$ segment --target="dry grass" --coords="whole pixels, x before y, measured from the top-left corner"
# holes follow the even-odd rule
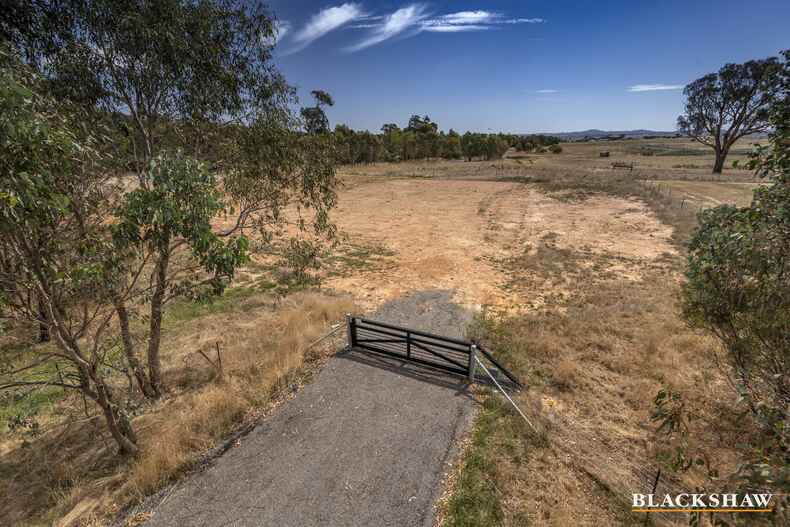
[[[712,179],[710,173],[714,163],[714,154],[712,149],[687,138],[657,138],[655,139],[635,139],[612,141],[595,141],[575,143],[563,143],[563,153],[558,155],[548,154],[534,156],[533,162],[536,168],[553,167],[577,169],[581,167],[593,170],[611,171],[613,162],[634,163],[634,173],[643,174],[661,174],[676,179],[692,180],[699,179]],[[732,162],[737,161],[743,166],[753,143],[760,142],[764,144],[766,140],[741,139],[734,145],[729,154],[724,172],[724,178],[751,179],[752,175],[746,170],[732,168]],[[607,158],[599,158],[600,151],[608,151],[611,155]]]
[[[641,521],[627,510],[631,492],[648,492],[657,466],[648,449],[653,427],[648,419],[656,392],[665,385],[681,393],[698,414],[693,433],[717,456],[721,473],[731,469],[738,450],[733,445],[746,443],[746,434],[724,420],[716,401],[735,398],[709,360],[716,345],[710,338],[691,332],[676,315],[671,273],[654,269],[640,283],[597,282],[586,287],[580,284],[575,299],[564,304],[565,313],[546,312],[517,317],[484,319],[478,329],[491,348],[530,386],[517,401],[543,433],[537,437],[505,403],[487,403],[484,410],[487,433],[476,456],[482,456],[488,461],[471,485],[490,480],[496,492],[503,525],[627,525]],[[662,488],[692,488],[700,481],[694,473],[665,477]],[[500,525],[499,521],[481,521],[475,525]],[[451,520],[445,525],[466,525],[463,521]]]
[[[644,517],[629,512],[631,492],[649,492],[657,466],[651,446],[655,427],[649,418],[656,392],[664,386],[681,393],[696,417],[691,424],[695,444],[714,454],[721,474],[733,470],[749,442],[749,426],[738,426],[730,406],[736,398],[712,359],[719,346],[712,338],[689,329],[678,315],[677,298],[683,265],[683,245],[696,224],[695,210],[680,206],[678,200],[645,187],[631,176],[580,171],[562,173],[543,172],[536,180],[541,189],[565,203],[583,203],[602,194],[643,199],[661,220],[674,227],[675,252],[641,259],[558,244],[554,236],[544,236],[522,255],[501,261],[511,276],[510,288],[527,292],[543,288],[565,290],[568,294],[546,294],[542,309],[513,317],[489,312],[470,330],[509,365],[529,387],[517,399],[538,429],[537,434],[524,424],[520,417],[496,396],[487,397],[475,433],[480,434],[465,460],[454,495],[445,508],[445,525],[640,525]],[[657,492],[692,489],[707,482],[695,469],[683,474],[665,474]],[[678,516],[652,519],[658,523],[676,522],[684,525],[688,518]],[[472,498],[477,491],[487,497],[479,502]],[[625,280],[622,267],[632,271]]]
[[[147,495],[187,471],[231,431],[255,419],[275,402],[293,392],[313,370],[312,366],[334,350],[330,341],[310,351],[306,348],[353,307],[348,298],[304,292],[292,295],[277,303],[260,294],[239,297],[225,308],[187,319],[182,316],[171,317],[164,334],[163,353],[166,377],[172,388],[168,398],[153,406],[143,406],[133,422],[141,441],[141,455],[136,459],[119,465],[110,441],[96,416],[83,417],[81,423],[71,419],[52,427],[26,445],[18,439],[6,441],[0,469],[0,509],[4,512],[0,523],[11,525],[46,525],[59,519],[58,525],[98,524],[125,504]],[[218,369],[215,345],[219,342],[223,370]],[[66,400],[63,405],[83,404],[78,400]],[[197,352],[202,349],[211,362]]]
[[[142,454],[130,473],[129,486],[138,497],[149,494],[193,462],[196,455],[206,450],[251,412],[271,401],[274,390],[295,381],[294,376],[304,365],[306,348],[324,333],[331,323],[339,321],[344,314],[352,310],[352,303],[347,299],[322,296],[312,293],[298,293],[284,301],[276,312],[240,321],[235,312],[198,321],[197,332],[179,335],[168,349],[169,362],[197,363],[214,378],[215,382],[190,392],[153,415],[149,425],[154,431],[146,431]],[[209,343],[218,335],[223,370],[218,368]],[[194,350],[203,347],[212,363]]]
[[[648,183],[662,187],[663,192],[675,194],[675,200],[683,200],[693,207],[712,207],[723,204],[732,204],[743,207],[751,204],[754,189],[761,183],[753,182],[703,181],[655,180]]]
[[[666,168],[693,161],[667,156],[638,157],[634,173],[613,170],[596,152],[605,145],[616,159],[628,161],[629,149],[644,143],[629,141],[622,144],[565,144],[563,154],[532,155],[524,159],[472,163],[445,161],[347,167],[342,170],[346,186],[336,215],[354,243],[332,256],[339,269],[353,268],[353,273],[336,272],[328,281],[360,293],[358,300],[372,305],[411,288],[457,288],[470,306],[493,303],[491,299],[523,303],[528,313],[484,319],[485,338],[532,387],[519,399],[543,432],[537,437],[494,397],[486,400],[469,458],[457,487],[467,501],[451,499],[448,507],[470,514],[459,525],[581,525],[628,524],[634,520],[622,504],[634,488],[644,489],[653,469],[645,443],[652,432],[648,418],[652,398],[660,386],[673,386],[702,411],[696,425],[704,442],[716,447],[723,466],[737,459],[736,443],[745,443],[743,428],[726,422],[712,400],[730,396],[708,358],[714,342],[688,330],[676,315],[675,298],[682,259],[678,254],[652,254],[668,240],[656,227],[674,226],[674,243],[680,248],[694,226],[696,211],[641,184],[641,180],[700,181],[717,189],[706,168]],[[350,308],[348,299],[307,293],[292,294],[280,304],[265,291],[267,277],[252,266],[242,272],[247,283],[213,307],[177,306],[167,319],[163,355],[170,396],[155,406],[141,406],[135,421],[144,450],[138,460],[119,465],[99,418],[84,414],[81,399],[66,397],[45,420],[46,432],[38,438],[2,437],[0,450],[0,524],[23,525],[101,521],[109,513],[184,474],[232,430],[252,420],[295,389],[311,371],[317,357],[305,356],[305,346]],[[726,180],[748,182],[751,176],[743,171],[726,171]],[[707,163],[704,153],[690,156],[697,165]],[[487,513],[473,512],[477,503],[487,503]],[[218,342],[222,357],[221,375],[215,355]],[[646,200],[654,213],[643,210]],[[448,514],[451,523],[461,516]]]
[[[552,382],[561,390],[570,390],[577,384],[578,378],[578,367],[576,361],[566,357],[558,361],[554,367],[552,373]]]

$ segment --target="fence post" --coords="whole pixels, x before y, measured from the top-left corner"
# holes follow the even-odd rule
[[[347,345],[348,349],[353,349],[353,327],[352,329],[353,322],[353,318],[352,314],[348,313],[346,314],[347,338]]]
[[[476,364],[477,348],[476,344],[472,343],[470,347],[469,363],[468,372],[468,379],[470,383],[474,382],[475,371],[476,369]]]

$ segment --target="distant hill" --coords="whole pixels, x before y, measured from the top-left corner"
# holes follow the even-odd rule
[[[660,136],[673,137],[678,133],[675,131],[659,131],[642,129],[622,131],[607,131],[596,129],[588,129],[590,130],[545,134],[558,137],[570,141],[586,139],[620,138],[618,137],[629,138],[639,138],[647,136]]]

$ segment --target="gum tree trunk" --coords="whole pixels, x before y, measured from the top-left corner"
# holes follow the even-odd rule
[[[125,304],[121,301],[116,301],[116,311],[118,316],[123,345],[127,361],[141,391],[146,398],[153,399],[159,397],[152,385],[150,380],[137,356],[130,330],[129,315]]]
[[[38,304],[39,318],[39,335],[38,339],[39,343],[46,343],[50,341],[50,333],[48,319],[46,311],[42,301],[40,299]]]
[[[169,244],[165,243],[156,266],[155,288],[151,301],[148,353],[147,358],[150,381],[157,396],[161,396],[163,389],[161,374],[161,367],[160,352],[163,306],[167,282],[167,273],[169,262]]]
[[[86,396],[98,404],[102,410],[108,428],[122,455],[134,455],[138,454],[137,438],[128,418],[114,400],[112,392],[94,363],[87,360],[81,349],[77,340],[65,330],[58,320],[52,307],[48,306],[49,319],[54,321],[52,328],[59,347],[69,358],[76,368],[80,379],[79,390]]]
[[[114,401],[109,387],[101,380],[94,377],[93,381],[96,387],[95,396],[95,400],[102,410],[110,432],[113,438],[116,442],[122,455],[132,456],[138,454],[137,438],[132,428],[128,417],[122,412]]]
[[[720,174],[722,173],[727,154],[727,151],[723,149],[717,149],[716,152],[714,165],[713,170],[713,174]]]

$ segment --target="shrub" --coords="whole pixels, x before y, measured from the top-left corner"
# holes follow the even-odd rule
[[[707,328],[721,340],[727,351],[740,393],[750,405],[754,413],[770,426],[782,418],[790,402],[790,365],[787,354],[790,347],[790,279],[785,271],[790,264],[790,210],[786,205],[790,200],[790,185],[777,182],[755,191],[754,204],[749,207],[722,206],[703,212],[700,226],[691,241],[687,274],[688,282],[684,289],[684,315],[697,326]]]
[[[561,153],[563,150],[561,146],[557,144],[556,144],[549,146],[549,151],[552,153],[557,154]]]
[[[759,455],[744,466],[740,472],[752,482],[789,482],[785,456],[787,451],[790,397],[790,272],[790,182],[790,49],[785,54],[784,70],[780,73],[783,86],[775,95],[772,111],[772,124],[774,128],[769,147],[759,149],[752,156],[750,166],[769,179],[769,184],[756,189],[750,207],[720,206],[700,214],[700,224],[690,243],[687,276],[688,281],[683,290],[683,311],[689,322],[712,332],[723,344],[728,367],[738,392],[762,427],[764,441],[757,450]]]

